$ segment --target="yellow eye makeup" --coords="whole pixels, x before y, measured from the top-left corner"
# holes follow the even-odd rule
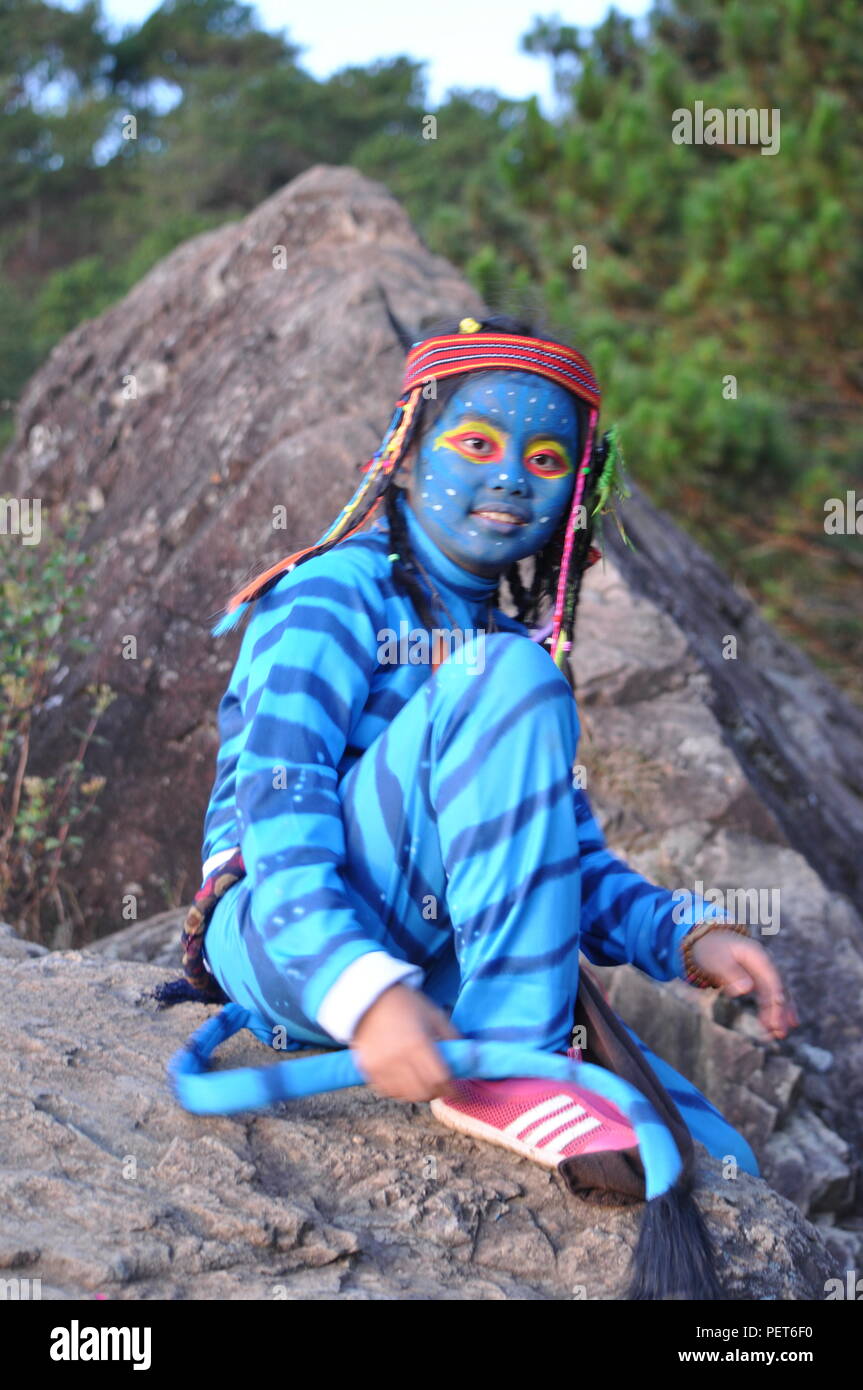
[[[441,448],[451,449],[467,459],[479,464],[500,463],[504,461],[508,433],[485,421],[463,421],[457,426],[442,432],[434,439],[433,450]],[[553,439],[541,439],[533,443],[525,462],[527,469],[536,476],[553,479],[562,477],[573,471],[573,465],[568,451],[564,445]],[[468,445],[473,441],[481,441],[487,448],[481,453]],[[544,455],[549,461],[548,466],[540,466],[538,459]]]
[[[504,457],[506,435],[490,423],[468,421],[443,432],[435,439],[433,447],[436,450],[441,447],[453,449],[467,459],[482,464],[501,462]],[[478,439],[490,446],[489,450],[481,454],[474,452],[467,447],[467,440]]]
[[[538,441],[531,447],[530,454],[526,460],[527,469],[536,475],[546,478],[560,478],[572,471],[573,466],[568,452],[565,447],[555,440],[548,439]],[[551,462],[548,467],[540,467],[536,461],[542,455],[550,458]]]

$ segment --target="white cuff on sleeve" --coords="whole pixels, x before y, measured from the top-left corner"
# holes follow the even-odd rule
[[[230,858],[236,851],[237,845],[211,854],[204,863],[202,867],[202,885],[212,871]]]
[[[324,1030],[336,1040],[349,1044],[362,1015],[385,990],[395,983],[402,983],[418,989],[425,978],[420,966],[397,960],[384,951],[370,951],[355,959],[341,974],[326,994],[318,1010],[317,1021]]]

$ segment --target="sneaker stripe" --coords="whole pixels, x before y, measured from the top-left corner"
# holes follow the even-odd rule
[[[589,1117],[569,1126],[547,1142],[541,1145],[543,1153],[552,1154],[557,1154],[571,1142],[577,1138],[589,1132],[600,1126],[601,1122],[593,1117]]]
[[[574,1102],[569,1106],[532,1128],[529,1133],[522,1132],[520,1136],[526,1143],[534,1144],[552,1134],[562,1126],[574,1122],[586,1114],[585,1108]]]
[[[525,1129],[534,1123],[543,1119],[554,1111],[559,1111],[568,1106],[574,1104],[572,1097],[566,1094],[560,1094],[548,1098],[529,1109],[506,1126],[501,1132],[517,1136]]]

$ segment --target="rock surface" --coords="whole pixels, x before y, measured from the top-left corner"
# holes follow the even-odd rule
[[[555,1173],[439,1127],[427,1107],[380,1100],[364,1087],[302,1100],[259,1114],[198,1118],[178,1109],[167,1087],[164,1064],[209,1010],[193,1004],[159,1014],[145,996],[165,972],[155,967],[71,951],[31,957],[23,945],[18,959],[0,960],[0,987],[8,1004],[0,1066],[3,1165],[0,1174],[0,1269],[5,1277],[41,1279],[43,1298],[174,1299],[615,1299],[625,1290],[629,1256],[638,1232],[638,1208],[595,1208],[571,1198]],[[826,1279],[844,1276],[845,1267],[793,1205],[747,1175],[724,1180],[719,1165],[699,1148],[699,1200],[719,1248],[723,1281],[734,1299],[823,1299]],[[273,1054],[245,1033],[222,1048],[222,1065],[262,1064]]]
[[[708,702],[726,739],[758,795],[774,814],[789,840],[830,887],[847,894],[862,912],[863,904],[863,714],[797,648],[782,639],[759,612],[751,597],[733,586],[708,555],[634,488],[625,508],[626,530],[633,544],[626,547],[614,527],[608,527],[607,550],[614,557],[629,588],[650,599],[673,620],[696,663],[709,680]]]
[[[579,752],[587,787],[613,850],[650,879],[678,892],[714,891],[729,910],[740,900],[731,895],[739,889],[758,893],[751,930],[773,956],[798,1009],[802,1025],[782,1043],[765,1043],[752,1000],[730,1001],[712,991],[693,991],[681,983],[657,984],[629,967],[602,972],[613,1005],[648,1044],[694,1081],[752,1142],[766,1177],[814,1218],[845,1227],[849,1248],[863,1255],[860,1168],[863,1138],[863,922],[847,897],[829,888],[799,851],[789,846],[783,830],[730,747],[713,703],[714,687],[677,624],[653,602],[625,583],[617,566],[607,560],[592,568],[580,607],[577,674],[583,732]],[[814,1140],[821,1124],[832,1135],[828,1145]],[[813,1137],[801,1148],[802,1125]]]

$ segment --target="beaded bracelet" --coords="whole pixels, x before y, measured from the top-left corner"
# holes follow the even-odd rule
[[[737,933],[748,937],[750,933],[747,925],[739,923],[730,923],[719,920],[697,922],[684,937],[681,942],[681,951],[687,983],[698,988],[720,988],[722,984],[702,968],[695,964],[691,956],[691,950],[698,940],[712,931],[723,930]]]

